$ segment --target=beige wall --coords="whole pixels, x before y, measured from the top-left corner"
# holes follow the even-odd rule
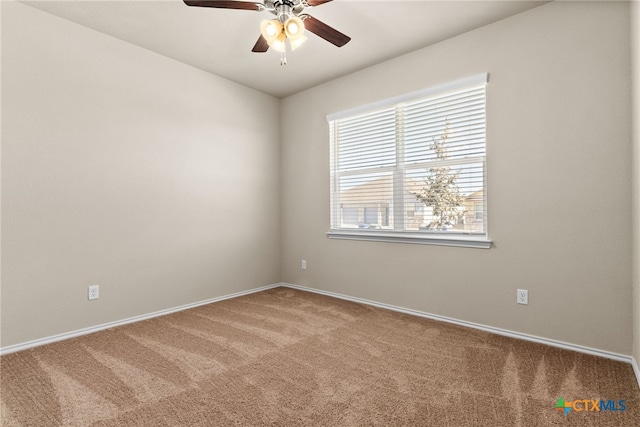
[[[278,282],[280,278],[279,203],[279,100],[21,4],[2,2],[2,347]],[[100,284],[101,299],[87,302],[87,285]]]
[[[640,0],[634,0],[631,4],[631,33],[632,49],[631,53],[632,63],[633,107],[632,123],[633,129],[633,199],[634,203],[633,216],[634,231],[633,236],[633,300],[634,304],[633,317],[634,346],[633,355],[636,361],[640,363]]]
[[[629,34],[629,4],[621,2],[551,3],[491,25],[330,82],[282,100],[282,230],[283,242],[282,277],[284,281],[581,345],[626,354],[632,353],[631,255],[631,181],[631,138]],[[483,72],[489,72],[488,101],[488,200],[489,235],[495,246],[490,250],[326,239],[329,224],[329,133],[324,115]],[[516,287],[530,290],[530,305],[516,305]],[[303,257],[309,263],[306,271],[299,269]]]
[[[640,254],[640,122],[630,109],[629,12],[627,3],[550,4],[289,97],[280,104],[278,100],[20,4],[1,2],[2,34],[2,240],[1,347],[274,283],[281,280],[493,326],[626,354],[632,353],[640,361],[640,263],[631,264],[631,245]],[[332,240],[324,236],[329,227],[327,114],[482,72],[492,73],[488,90],[489,234],[495,244],[491,250]],[[635,238],[630,236],[631,117],[634,125]],[[515,288],[530,289],[530,306],[515,305]],[[101,299],[87,302],[87,285],[101,284]],[[636,0],[630,18],[638,41],[639,6]],[[638,71],[634,73],[636,109],[640,102]],[[635,43],[632,56],[638,69],[640,46]],[[308,260],[308,270],[299,270],[302,258]],[[632,313],[632,267],[635,308]],[[278,120],[283,124],[281,147]]]

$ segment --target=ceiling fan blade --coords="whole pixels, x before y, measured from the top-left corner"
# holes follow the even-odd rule
[[[305,29],[339,47],[343,46],[351,40],[351,38],[307,14],[301,15],[300,16],[304,23]]]
[[[183,0],[185,4],[189,6],[204,7],[216,8],[229,9],[248,10],[252,10],[259,11],[264,9],[264,5],[261,3],[250,2],[244,1],[235,1],[213,0]]]
[[[261,52],[265,52],[269,49],[269,45],[266,39],[261,35],[260,35],[257,41],[252,50],[252,52],[261,53]]]
[[[333,0],[307,0],[307,4],[312,7],[318,6],[332,1]]]

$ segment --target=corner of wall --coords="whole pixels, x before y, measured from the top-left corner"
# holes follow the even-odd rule
[[[632,145],[633,161],[632,170],[633,176],[632,213],[633,235],[632,260],[633,275],[633,356],[635,360],[640,360],[640,117],[640,0],[631,0],[631,35],[632,99]],[[636,371],[636,375],[640,386],[640,372]]]
[[[2,290],[2,247],[1,243],[2,229],[2,216],[1,211],[2,213],[1,189],[0,191],[0,320],[2,317],[1,300]],[[2,147],[2,138],[1,134],[2,124],[2,116],[0,113],[0,190],[2,187],[2,169],[1,165],[2,163],[1,159]],[[2,99],[2,67],[0,67],[0,99]],[[2,2],[0,2],[0,27],[1,29],[2,15]],[[2,43],[1,31],[0,32],[0,47]]]
[[[278,190],[279,188],[278,201],[279,210],[278,219],[279,235],[278,266],[278,274],[279,280],[283,280],[284,262],[285,257],[284,253],[285,247],[285,237],[284,214],[284,184],[285,182],[283,169],[284,161],[284,140],[283,135],[284,123],[284,119],[283,115],[285,98],[279,98],[278,101],[278,141],[278,148],[279,152],[278,159],[278,169],[279,173],[278,180]]]

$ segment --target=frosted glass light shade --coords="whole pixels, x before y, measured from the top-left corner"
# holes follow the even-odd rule
[[[269,44],[270,46],[283,32],[283,25],[277,20],[263,20],[260,27],[262,35]]]
[[[296,39],[290,38],[289,41],[291,47],[292,52],[293,51],[303,44],[307,39],[307,37],[303,35],[300,36],[295,38]]]
[[[302,36],[305,29],[303,21],[299,17],[293,16],[286,21],[284,25],[284,30],[288,38],[292,39],[292,40]]]
[[[281,53],[285,51],[286,47],[286,36],[283,32],[278,35],[278,36],[273,42],[269,43],[272,48],[277,51]]]

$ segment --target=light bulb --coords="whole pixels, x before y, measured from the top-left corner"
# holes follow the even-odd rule
[[[290,38],[294,38],[301,37],[304,31],[304,25],[303,21],[299,18],[294,16],[290,18],[285,22],[284,28],[286,35]]]
[[[277,34],[275,25],[272,24],[274,23],[270,23],[266,26],[265,30],[267,34],[268,35],[272,37],[276,35]]]
[[[299,29],[298,26],[295,22],[290,22],[287,26],[287,32],[292,35],[298,34],[297,33]]]
[[[265,20],[261,22],[260,28],[262,35],[269,44],[270,46],[274,42],[279,35],[283,33],[283,25],[277,20]]]
[[[285,41],[286,43],[286,36],[284,33],[280,33],[280,34],[270,45],[273,49],[279,52],[285,52],[286,46]]]

